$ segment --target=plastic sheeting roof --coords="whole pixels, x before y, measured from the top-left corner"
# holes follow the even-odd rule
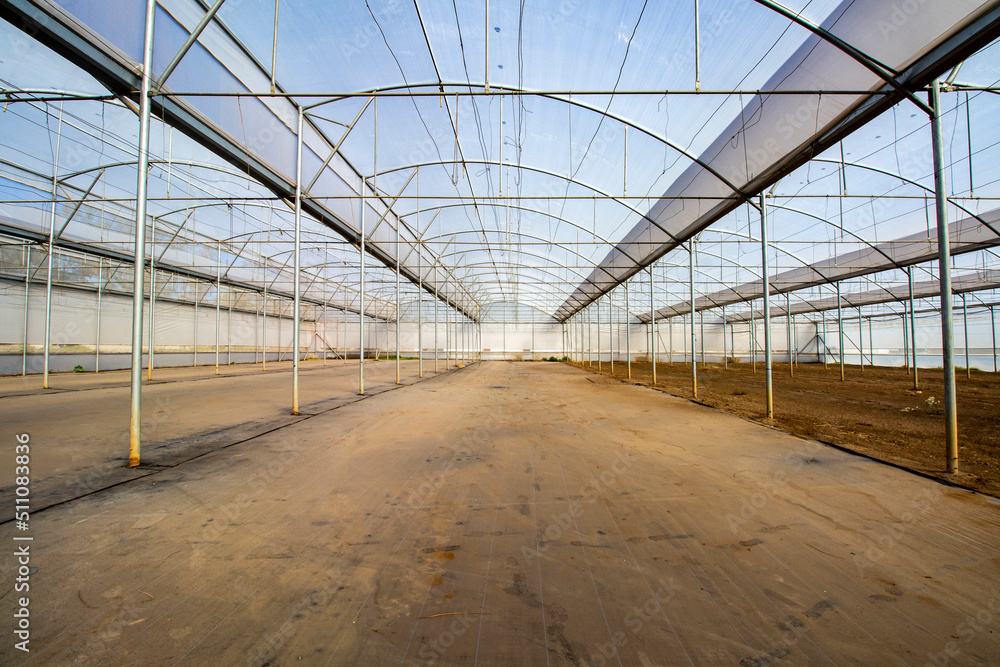
[[[194,246],[226,240],[226,253],[242,257],[247,281],[282,272],[278,231],[263,232],[265,219],[287,229],[287,214],[268,192],[287,198],[294,183],[296,105],[308,106],[305,143],[306,212],[318,221],[307,241],[321,299],[356,288],[356,250],[333,247],[321,224],[356,244],[364,215],[371,252],[391,269],[398,254],[403,273],[472,316],[496,302],[521,302],[563,320],[659,258],[667,281],[682,283],[671,267],[686,264],[677,245],[704,229],[739,232],[750,196],[776,182],[773,242],[820,270],[843,257],[880,271],[863,248],[910,236],[926,205],[930,148],[925,116],[882,79],[839,48],[759,2],[701,2],[701,88],[732,94],[659,94],[695,88],[693,2],[492,2],[488,18],[482,2],[279,3],[276,35],[273,0],[228,0],[171,77],[157,103],[166,122],[155,150],[160,159],[212,165],[204,174],[187,173],[207,200],[234,202],[164,259],[182,266],[200,253]],[[1000,24],[998,2],[928,0],[901,6],[872,0],[799,0],[783,6],[865,53],[906,84],[918,88],[968,56],[961,80],[988,87],[996,83],[995,57],[971,55],[994,37]],[[5,90],[36,87],[133,97],[142,41],[144,1],[13,0],[0,10],[6,19],[36,22],[33,36],[78,64],[92,79],[7,25],[2,33],[21,48],[1,69]],[[963,170],[962,130],[977,159],[978,200],[973,200],[971,176],[962,216],[993,210],[997,167],[993,96],[976,91],[972,106],[947,108],[953,133],[948,168]],[[7,141],[9,188],[30,182],[40,202],[52,159],[49,144],[55,110],[49,105],[43,121],[23,115],[30,142]],[[203,0],[160,0],[156,15],[153,74],[159,75],[210,5]],[[747,298],[754,286],[746,277],[760,251],[702,240],[700,251],[720,259],[719,283]],[[108,143],[106,114],[115,114],[118,159],[125,161],[133,133],[126,110],[103,103],[66,102],[67,110],[90,104],[89,119]],[[159,205],[159,221],[185,238],[190,204]],[[838,212],[820,197],[844,195],[849,172],[851,195],[880,200],[870,219],[851,226],[865,202],[841,199]],[[782,290],[814,285],[815,272],[777,263]],[[109,151],[92,146],[74,167],[60,158],[59,174],[106,164]],[[123,193],[117,214],[126,221],[128,169],[99,178],[99,191],[116,185]],[[113,239],[88,236],[74,221],[66,235],[90,243],[128,243],[127,226]],[[984,247],[995,243],[989,231],[966,223]],[[835,240],[818,219],[853,233]],[[720,286],[700,277],[699,292],[718,295]],[[254,241],[242,248],[234,215]],[[11,229],[26,225],[21,211],[7,218]],[[90,183],[83,173],[73,184],[78,197]],[[163,138],[171,124],[191,136]],[[266,217],[250,201],[266,202]],[[272,73],[279,96],[270,98]]]

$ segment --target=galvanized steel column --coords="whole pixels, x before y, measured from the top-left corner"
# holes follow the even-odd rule
[[[912,266],[907,268],[909,293],[909,315],[910,337],[910,347],[911,361],[913,369],[914,384],[913,387],[915,391],[919,389],[916,341],[915,332],[915,316],[913,290],[913,285]]]
[[[62,103],[60,103],[57,130],[55,154],[53,162],[52,195],[47,259],[46,300],[44,326],[43,364],[43,388],[49,388],[50,350],[51,324],[52,280],[54,257],[55,224],[57,199],[58,168],[61,136],[62,114]],[[140,263],[138,270],[141,274],[143,267]],[[142,220],[143,240],[145,228]],[[139,343],[141,348],[141,322]],[[145,201],[143,196],[143,213],[145,209]],[[146,124],[148,128],[148,104]]]
[[[598,368],[600,371],[602,367],[601,346],[601,324],[599,299],[593,304],[596,311],[597,327],[597,348]]]
[[[155,246],[155,228],[156,218],[152,216],[150,227],[150,308],[148,340],[147,380],[152,380],[152,376],[154,364],[155,326],[155,289],[156,285],[155,280],[155,259],[156,255]]]
[[[790,377],[794,376],[793,356],[792,337],[792,317],[790,307],[790,293],[786,291],[786,307],[787,329],[788,360],[790,372]]]
[[[266,267],[265,269],[263,279],[262,319],[262,371],[266,370],[267,339],[266,337],[267,325],[266,321],[267,305],[267,278]],[[197,335],[196,338],[196,350],[195,354],[197,358]]]
[[[395,253],[396,257],[395,270],[395,336],[396,358],[395,363],[396,381],[396,385],[400,384],[400,314],[400,285],[399,281],[400,273],[399,244],[399,233],[400,221],[397,219],[395,226],[396,230],[395,243]]]
[[[26,376],[26,359],[28,343],[29,298],[30,268],[31,247],[25,241],[25,276],[24,299],[23,328],[22,363],[22,376]]]
[[[963,328],[964,332],[963,337],[965,357],[965,362],[967,378],[971,379],[971,371],[969,355],[968,319],[967,315],[968,313],[967,303],[965,294],[962,294],[963,322]]]
[[[940,300],[941,304],[945,418],[947,471],[951,473],[958,472],[958,445],[957,402],[955,380],[952,291],[945,169],[941,115],[940,82],[935,78],[931,90],[931,105],[933,112],[931,116],[937,227],[939,261]]]
[[[95,373],[99,373],[100,355],[101,333],[102,296],[103,290],[103,258],[99,258],[99,271],[97,289],[96,346],[95,344]]]
[[[728,349],[726,337],[726,325],[727,327],[725,305],[722,305],[722,327],[723,349],[723,360],[724,370],[728,370]]]
[[[839,343],[839,356],[841,381],[845,382],[845,360],[844,345],[845,341],[844,332],[840,282],[836,282],[837,298],[838,329]]]
[[[304,113],[303,108],[299,105],[297,120],[297,139],[295,179],[293,270],[294,274],[293,309],[293,346],[294,350],[292,374],[292,415],[299,415],[299,372],[301,287],[300,283],[301,219],[302,167],[303,147],[303,129]]]
[[[770,295],[768,249],[767,211],[765,194],[761,194],[759,198],[761,213],[761,238],[762,260],[763,304],[765,359],[766,418],[773,418],[773,389],[770,308]]]
[[[221,297],[221,266],[222,262],[221,253],[221,241],[217,241],[217,269],[216,292],[216,314],[215,337],[215,375],[219,375],[220,336],[220,319]],[[279,345],[280,343],[280,333],[279,335]]]
[[[691,328],[691,369],[692,393],[694,398],[698,399],[697,366],[697,338],[695,326],[696,305],[695,302],[694,272],[695,260],[695,243],[693,240],[689,242],[689,292],[690,306]]]
[[[996,340],[996,325],[994,307],[990,306],[991,329],[992,333],[992,347],[994,366],[994,372],[998,371],[997,349]]]
[[[609,295],[609,331],[610,365],[612,377],[614,374],[614,345],[616,332],[615,327],[615,314],[613,300]]]
[[[132,337],[130,387],[130,437],[129,468],[140,464],[141,435],[141,381],[144,280],[144,266],[148,157],[150,114],[150,80],[152,75],[153,33],[156,0],[147,0],[145,17],[143,61],[140,86],[140,101],[136,204],[136,221],[134,255]]]
[[[628,379],[631,379],[631,362],[630,339],[630,314],[629,291],[629,284],[626,280],[625,287],[626,313],[625,312],[626,326],[626,349],[627,367]]]
[[[648,266],[650,282],[650,344],[649,348],[652,367],[652,384],[655,385],[657,381],[656,372],[656,343],[655,339],[656,335],[655,322],[654,295],[654,286],[652,265]]]

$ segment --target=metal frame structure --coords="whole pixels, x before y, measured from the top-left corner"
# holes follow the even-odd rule
[[[140,465],[143,338],[148,333],[148,378],[153,377],[155,307],[171,280],[214,284],[217,337],[223,286],[263,295],[264,368],[268,296],[292,303],[292,414],[299,414],[299,378],[303,321],[321,322],[325,361],[327,311],[343,313],[343,360],[347,359],[348,313],[358,318],[358,394],[363,394],[368,322],[393,324],[397,384],[399,383],[402,329],[415,320],[419,375],[423,376],[423,331],[428,294],[433,304],[434,371],[443,350],[446,369],[478,359],[499,312],[503,350],[508,353],[508,326],[527,321],[533,360],[540,324],[558,333],[560,355],[600,368],[607,342],[611,364],[624,352],[630,376],[635,335],[644,329],[654,384],[661,334],[666,319],[673,361],[673,319],[681,318],[685,354],[690,343],[692,395],[698,397],[698,355],[706,363],[706,316],[709,328],[721,327],[723,366],[737,353],[734,326],[748,323],[756,363],[756,320],[763,320],[766,416],[773,416],[772,316],[785,318],[789,374],[798,360],[796,314],[815,324],[815,315],[836,307],[841,377],[845,376],[844,306],[882,309],[878,304],[902,304],[902,347],[917,386],[916,300],[938,295],[945,380],[946,467],[958,470],[957,404],[954,379],[954,296],[996,290],[1000,190],[973,186],[973,130],[968,95],[998,92],[991,84],[956,83],[959,66],[1000,37],[1000,2],[985,2],[897,64],[888,63],[843,35],[877,3],[842,3],[830,15],[811,18],[773,0],[746,0],[782,26],[799,30],[787,62],[760,88],[704,88],[706,51],[701,28],[707,10],[694,3],[694,89],[619,88],[536,89],[496,78],[491,82],[489,30],[487,29],[482,82],[449,78],[418,5],[414,5],[434,79],[349,89],[287,91],[278,73],[277,3],[271,52],[253,52],[229,23],[225,0],[146,0],[139,59],[52,0],[3,0],[0,18],[84,71],[105,91],[72,92],[32,87],[4,88],[7,103],[25,107],[24,120],[56,117],[51,175],[0,155],[0,175],[18,195],[5,202],[24,210],[23,219],[2,217],[0,233],[16,241],[21,260],[5,257],[2,273],[24,283],[22,372],[28,372],[28,288],[34,281],[31,261],[43,256],[47,265],[43,384],[48,387],[52,290],[57,256],[97,257],[97,298],[112,292],[104,279],[105,264],[132,262],[130,465]],[[846,159],[843,143],[898,109],[915,109],[929,125],[928,175]],[[74,109],[82,104],[139,117],[132,159],[101,159],[85,169],[61,170],[64,110],[69,112],[67,133],[96,136]],[[678,98],[716,104],[718,111],[737,100],[735,118],[706,151],[632,116],[614,98],[664,103]],[[801,103],[795,143],[759,159],[743,147],[745,174],[726,167],[712,147],[752,143],[774,100]],[[522,138],[526,103],[567,115],[569,168],[548,165]],[[246,102],[271,119],[278,149],[239,138],[210,105]],[[946,177],[961,162],[944,143],[945,119],[957,126],[957,113],[944,102],[966,93],[969,191],[949,191]],[[859,86],[813,87],[783,82],[813,56],[860,67]],[[409,103],[437,151],[398,154],[395,127]],[[241,84],[236,89],[202,90],[181,88],[193,79],[186,63],[207,57]],[[185,35],[174,55],[158,70],[152,50],[157,19],[175,21]],[[928,233],[922,235],[894,221],[897,216],[880,216],[873,202],[894,202],[897,207],[923,205]],[[582,168],[605,122],[618,140],[613,169]],[[663,176],[705,188],[663,189],[659,179],[638,172],[634,161],[663,150]],[[837,188],[804,192],[788,183],[805,169],[837,173]],[[421,109],[436,101],[454,156],[443,155]],[[595,128],[582,158],[574,162],[574,121]],[[876,181],[866,192],[848,192],[848,174],[858,171]],[[207,150],[211,157],[172,158],[176,128],[188,153]],[[499,149],[484,135],[484,114],[499,123]],[[848,224],[866,203],[872,205],[869,227]],[[799,239],[814,221],[826,240]],[[780,225],[793,215],[805,231],[783,232]],[[214,247],[216,261],[198,262],[200,247]],[[197,233],[189,226],[206,216],[214,230]],[[837,215],[816,212],[820,202],[836,202]],[[128,138],[102,141],[127,154]],[[135,173],[134,191],[125,188],[119,173]],[[48,228],[32,221],[47,206]],[[149,332],[144,331],[145,294],[149,293]],[[784,306],[772,308],[771,296],[784,294]],[[913,269],[931,278],[914,286]],[[963,317],[967,368],[970,335]],[[151,139],[169,128],[169,142]],[[246,231],[234,230],[234,209]],[[439,347],[438,324],[444,324],[444,345]],[[95,370],[100,367],[100,323]],[[883,313],[869,312],[869,340],[872,320]]]

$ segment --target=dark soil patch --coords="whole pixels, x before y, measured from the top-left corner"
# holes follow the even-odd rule
[[[750,364],[730,364],[727,370],[720,364],[699,365],[699,402],[806,437],[824,441],[876,458],[994,495],[1000,495],[1000,375],[972,370],[971,380],[963,370],[957,374],[960,473],[950,476],[945,470],[945,460],[942,370],[920,369],[920,392],[913,391],[913,377],[901,368],[847,366],[844,383],[840,381],[839,367],[833,364],[827,369],[818,364],[798,365],[790,377],[788,364],[774,365],[774,420],[765,417],[764,375],[762,363],[754,372]],[[691,365],[676,363],[657,363],[657,388],[679,396],[692,398]],[[651,364],[632,362],[632,382],[649,385],[651,380]],[[604,362],[600,367],[583,364],[584,369],[610,376],[610,363]],[[627,380],[626,363],[615,362],[614,378]]]

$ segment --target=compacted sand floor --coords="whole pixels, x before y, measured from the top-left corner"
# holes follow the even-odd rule
[[[148,445],[141,468],[123,472],[121,430],[129,392],[121,381],[66,380],[52,393],[0,381],[4,504],[11,506],[15,435],[30,432],[38,506],[25,533],[4,515],[0,663],[45,665],[302,664],[664,665],[685,664],[996,664],[1000,657],[1000,505],[996,501],[672,396],[559,364],[490,362],[416,379],[415,363],[405,364],[404,386],[395,388],[393,362],[372,363],[371,389],[363,400],[356,396],[356,367],[308,363],[303,372],[303,416],[288,416],[289,374],[284,368],[264,374],[232,370],[217,379],[204,369],[179,372],[147,387]],[[14,649],[15,536],[31,536],[30,654]]]

